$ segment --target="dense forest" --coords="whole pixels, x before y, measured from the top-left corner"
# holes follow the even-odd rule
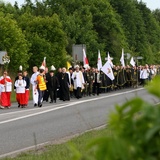
[[[141,63],[156,64],[160,63],[160,58],[156,58],[160,56],[160,10],[151,11],[143,2],[135,0],[58,0],[44,0],[41,2],[36,0],[34,3],[30,0],[26,0],[24,4],[20,7],[15,1],[14,7],[9,3],[0,2],[0,51],[6,51],[10,57],[11,61],[9,64],[9,70],[17,70],[20,64],[26,69],[30,68],[34,65],[41,65],[44,56],[47,58],[47,65],[51,67],[52,63],[57,68],[66,64],[66,60],[72,62],[72,44],[86,44],[87,48],[87,56],[91,66],[96,66],[98,49],[100,50],[103,61],[105,61],[106,54],[108,51],[113,58],[114,64],[120,65],[119,60],[121,56],[122,48],[124,48],[125,53],[129,53],[133,56],[143,56]]]

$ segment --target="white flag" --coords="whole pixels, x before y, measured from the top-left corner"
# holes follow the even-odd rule
[[[114,80],[114,75],[111,67],[109,61],[107,61],[103,67],[100,69],[112,80]]]
[[[84,67],[85,67],[89,66],[89,64],[86,54],[85,49],[83,49],[83,61]]]
[[[111,58],[109,54],[109,51],[108,53],[108,61],[112,68],[113,68],[113,64]]]
[[[122,49],[122,53],[120,61],[122,66],[125,67],[124,56],[124,49]]]
[[[46,58],[45,56],[41,66],[44,66],[46,69]]]
[[[130,61],[130,64],[134,67],[135,66],[135,62],[133,58],[133,56]]]
[[[99,71],[100,71],[100,70],[102,67],[102,62],[100,52],[100,50],[98,50],[98,56],[97,67]]]

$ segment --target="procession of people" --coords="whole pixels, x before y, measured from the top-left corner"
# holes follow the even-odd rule
[[[128,65],[124,67],[122,66],[113,66],[112,71],[115,79],[110,79],[104,72],[93,67],[87,66],[87,67],[76,65],[67,69],[65,67],[59,68],[57,73],[54,66],[51,67],[50,70],[46,67],[42,66],[38,68],[37,66],[33,66],[33,73],[30,79],[27,72],[20,70],[17,76],[13,82],[6,71],[3,72],[3,76],[0,77],[0,101],[1,109],[7,108],[11,108],[11,99],[12,85],[14,86],[14,90],[16,94],[17,107],[24,108],[28,107],[28,104],[30,92],[31,89],[33,100],[33,107],[42,107],[44,101],[51,103],[56,103],[58,99],[62,101],[70,101],[71,98],[79,99],[86,96],[94,96],[103,93],[118,90],[125,88],[135,88],[139,86],[139,85],[144,86],[156,76],[160,71],[159,66],[151,65],[146,64],[145,66],[136,66],[132,67]]]

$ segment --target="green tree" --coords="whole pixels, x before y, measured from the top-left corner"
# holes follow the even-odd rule
[[[66,34],[62,31],[62,26],[59,20],[59,17],[55,14],[51,17],[32,16],[32,15],[26,13],[22,16],[21,16],[19,20],[19,24],[24,31],[27,39],[31,45],[29,52],[31,53],[31,57],[29,61],[30,68],[34,65],[41,65],[44,56],[45,57],[46,57],[47,62],[47,66],[55,65],[57,67],[65,65],[66,59],[66,52],[65,47],[66,49],[67,41]]]
[[[93,19],[94,31],[95,29],[98,35],[98,41],[99,43],[104,45],[104,51],[107,52],[109,51],[112,57],[114,57],[114,63],[118,62],[119,64],[119,60],[122,48],[128,48],[128,44],[127,44],[125,35],[121,24],[121,20],[119,16],[114,10],[108,1],[102,0],[98,1],[90,1],[91,5],[90,11],[91,10],[93,17]]]
[[[137,6],[141,12],[142,16],[146,29],[146,34],[145,32],[148,42],[148,47],[145,48],[147,49],[146,52],[148,54],[145,54],[146,60],[146,61],[150,63],[150,64],[155,62],[157,58],[156,57],[155,55],[160,51],[160,28],[159,24],[156,20],[151,12],[146,6],[144,3],[140,2]]]
[[[21,28],[19,28],[16,21],[12,19],[12,16],[8,14],[8,15],[5,16],[4,14],[0,12],[0,38],[0,50],[3,51],[7,51],[8,55],[9,55],[11,60],[9,64],[9,69],[12,71],[18,70],[19,66],[19,65],[23,65],[24,68],[28,68],[28,61],[30,57],[28,54],[28,49],[29,45],[25,38],[25,36],[22,32]]]

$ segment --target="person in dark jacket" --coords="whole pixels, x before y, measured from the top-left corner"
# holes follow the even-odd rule
[[[67,101],[65,100],[70,100],[69,89],[70,84],[69,79],[68,73],[66,73],[66,69],[64,66],[62,69],[62,72],[59,77],[59,81],[60,87],[59,91],[60,95],[60,100]]]
[[[62,68],[58,68],[58,71],[55,76],[58,78],[58,79],[59,84],[61,80]],[[57,92],[57,96],[60,100],[60,90],[58,90]]]
[[[50,76],[48,78],[48,87],[49,95],[51,100],[50,103],[53,103],[53,100],[56,104],[57,94],[57,89],[59,86],[58,78],[54,75],[54,71],[52,69],[50,72]]]

